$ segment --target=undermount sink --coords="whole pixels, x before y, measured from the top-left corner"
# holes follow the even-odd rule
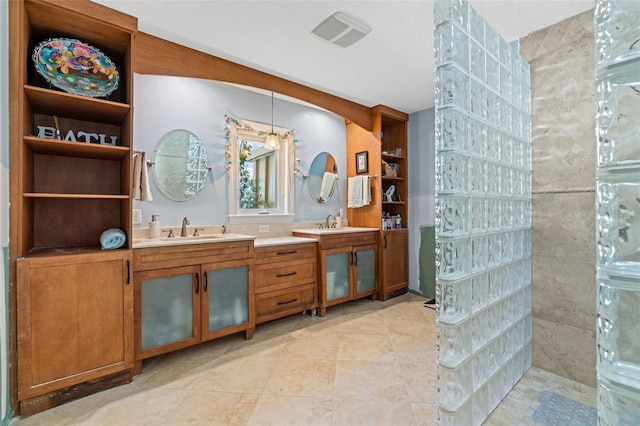
[[[158,238],[162,241],[170,242],[174,241],[185,240],[204,240],[222,238],[225,236],[222,234],[210,234],[208,235],[199,235],[195,236],[179,237],[164,237]]]
[[[133,248],[139,248],[165,246],[197,244],[212,243],[255,239],[255,236],[241,234],[231,233],[224,234],[220,233],[216,233],[212,234],[206,234],[194,236],[182,237],[172,237],[170,238],[165,236],[155,239],[143,238],[133,239]]]

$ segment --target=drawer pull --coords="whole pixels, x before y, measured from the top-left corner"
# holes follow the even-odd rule
[[[277,252],[277,255],[282,255],[293,254],[297,253],[297,250],[293,250],[289,251]]]
[[[294,298],[294,299],[286,301],[278,302],[277,305],[283,305],[292,303],[297,301],[298,299],[299,298]]]
[[[295,275],[298,273],[294,271],[294,272],[287,273],[283,274],[278,274],[277,277],[283,277]]]

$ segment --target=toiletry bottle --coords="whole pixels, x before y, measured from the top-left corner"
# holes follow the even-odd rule
[[[160,238],[160,224],[158,220],[157,219],[160,215],[155,214],[157,215],[152,215],[152,220],[149,224],[149,229],[148,227],[149,234],[149,238],[152,239],[156,239]]]
[[[397,229],[401,229],[402,227],[401,221],[401,217],[399,214],[395,216],[395,228]]]
[[[382,230],[386,230],[387,229],[386,226],[386,215],[383,211],[382,218],[381,217],[382,221],[382,225],[381,223]]]
[[[339,229],[342,227],[342,224],[344,212],[342,208],[338,210],[340,211],[339,212],[336,218],[336,228]]]
[[[390,212],[387,212],[386,215],[386,229],[393,229],[393,223],[392,218]]]

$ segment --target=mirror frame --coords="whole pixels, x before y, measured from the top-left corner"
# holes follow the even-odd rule
[[[294,142],[295,130],[273,126],[273,130],[277,133],[280,145],[277,155],[278,209],[240,209],[238,189],[239,183],[239,149],[238,138],[244,138],[255,141],[264,141],[271,130],[271,125],[247,120],[237,119],[225,114],[226,125],[225,129],[226,147],[229,159],[229,224],[292,222],[294,221],[293,179],[292,169],[294,162]]]

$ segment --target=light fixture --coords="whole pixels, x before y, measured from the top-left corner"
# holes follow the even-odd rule
[[[276,149],[276,150],[280,148],[278,135],[274,132],[273,125],[274,98],[274,95],[272,91],[271,96],[271,132],[268,133],[265,142],[265,147],[269,149]]]
[[[350,46],[358,41],[368,34],[371,30],[370,26],[354,17],[341,12],[337,12],[327,18],[311,31],[311,33],[339,47],[345,48]]]

